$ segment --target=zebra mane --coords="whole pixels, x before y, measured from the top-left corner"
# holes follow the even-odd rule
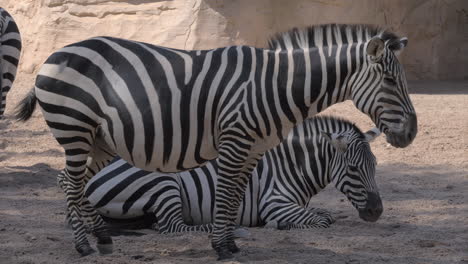
[[[397,35],[389,31],[378,26],[361,24],[324,24],[322,25],[315,25],[304,28],[294,28],[288,31],[274,35],[268,42],[268,48],[276,50],[297,49],[304,49],[316,47],[323,47],[331,45],[355,43],[361,42],[365,42],[375,36],[380,36],[384,42],[388,40],[396,40],[400,39]],[[317,42],[316,40],[322,40]]]
[[[327,132],[333,133],[334,132],[349,131],[351,130],[363,137],[364,137],[364,132],[361,131],[359,127],[352,122],[344,118],[326,115],[319,115],[304,121],[304,124],[314,129],[318,128],[317,123],[321,124],[320,130]]]

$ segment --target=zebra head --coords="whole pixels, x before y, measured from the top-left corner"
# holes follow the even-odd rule
[[[346,195],[348,199],[358,211],[360,218],[366,221],[374,222],[378,220],[383,211],[383,206],[375,180],[376,163],[376,159],[371,150],[369,143],[377,137],[381,132],[377,129],[373,129],[365,133],[360,132],[356,126],[352,129],[337,133],[321,132],[322,136],[332,147],[332,154],[330,172],[331,181],[334,183],[336,188]]]
[[[408,42],[407,38],[400,38],[389,32],[385,31],[365,42],[364,46],[367,56],[363,64],[362,69],[353,81],[351,89],[351,96],[354,103],[359,109],[370,117],[376,125],[386,136],[388,142],[395,147],[405,147],[412,143],[417,133],[417,120],[415,111],[408,93],[406,76],[403,67],[399,62],[397,56],[406,46]]]

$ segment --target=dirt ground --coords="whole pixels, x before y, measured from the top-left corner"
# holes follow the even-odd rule
[[[281,231],[259,228],[250,228],[251,237],[237,240],[242,250],[231,263],[415,263],[468,263],[468,82],[411,82],[412,100],[418,113],[419,133],[413,144],[405,149],[397,149],[389,146],[382,136],[371,145],[378,160],[377,179],[384,205],[384,213],[377,223],[364,223],[343,195],[330,186],[315,198],[315,206],[330,210],[339,220],[328,229]],[[92,255],[81,259],[73,247],[71,230],[65,227],[65,204],[63,195],[56,186],[55,176],[64,165],[63,152],[51,135],[39,110],[28,123],[16,123],[11,120],[12,108],[34,83],[31,77],[24,77],[16,83],[14,89],[8,96],[7,117],[0,121],[0,263],[112,263],[215,263],[215,257],[206,234],[189,234],[173,236],[160,235],[150,230],[144,230],[144,236],[120,236],[114,238],[114,254],[107,256]],[[328,109],[327,113],[343,116],[354,121],[364,130],[371,128],[370,120],[348,102]]]

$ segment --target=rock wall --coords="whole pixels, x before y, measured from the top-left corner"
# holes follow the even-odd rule
[[[116,36],[184,49],[203,49],[236,44],[247,44],[262,47],[273,33],[286,30],[292,27],[321,23],[367,23],[384,25],[402,35],[409,36],[409,46],[402,55],[401,59],[407,69],[408,79],[468,79],[468,1],[464,0],[333,0],[237,0],[233,1],[213,0],[176,0],[172,1],[138,0],[127,1],[117,0],[0,0],[0,6],[8,10],[15,18],[19,25],[23,38],[24,47],[20,70],[26,74],[33,74],[50,53],[67,44],[93,36],[101,35]]]

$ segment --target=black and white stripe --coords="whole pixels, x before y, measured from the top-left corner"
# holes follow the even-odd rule
[[[371,151],[368,143],[380,134],[374,130],[363,133],[354,125],[344,120],[328,117],[315,117],[294,128],[285,140],[278,146],[267,152],[252,174],[237,215],[236,225],[251,227],[274,223],[279,229],[327,227],[332,223],[331,215],[325,211],[308,207],[311,198],[326,186],[331,183],[348,197],[363,219],[369,221],[376,221],[382,212],[383,208],[375,181],[375,158]],[[216,161],[210,161],[204,166],[193,170],[171,174],[154,172],[147,172],[134,167],[121,159],[116,159],[89,181],[85,189],[85,195],[102,216],[112,219],[135,219],[150,214],[155,215],[157,229],[162,233],[198,231],[211,232],[214,216],[214,205],[216,181]]]
[[[19,60],[21,51],[21,39],[19,30],[12,16],[4,9],[0,7],[0,119],[2,118],[6,107],[6,98],[7,94],[10,90],[15,79]]]
[[[134,166],[148,171],[177,172],[201,166],[210,160],[216,159],[218,176],[212,244],[221,259],[228,258],[238,251],[232,236],[238,209],[251,173],[265,152],[279,144],[293,127],[331,105],[351,98],[357,107],[370,116],[394,146],[403,147],[409,145],[416,134],[416,117],[406,89],[406,79],[394,53],[406,44],[406,39],[399,39],[393,34],[371,26],[325,25],[287,32],[272,39],[270,49],[262,49],[245,46],[238,46],[199,51],[176,50],[128,40],[106,37],[97,37],[69,45],[52,54],[40,69],[34,89],[23,102],[17,116],[21,120],[29,119],[37,97],[45,118],[54,135],[65,150],[66,156],[65,180],[67,204],[71,216],[77,250],[84,256],[93,252],[86,238],[83,217],[90,217],[101,253],[111,252],[111,239],[102,220],[82,194],[88,179],[109,163],[114,155],[118,155]]]

